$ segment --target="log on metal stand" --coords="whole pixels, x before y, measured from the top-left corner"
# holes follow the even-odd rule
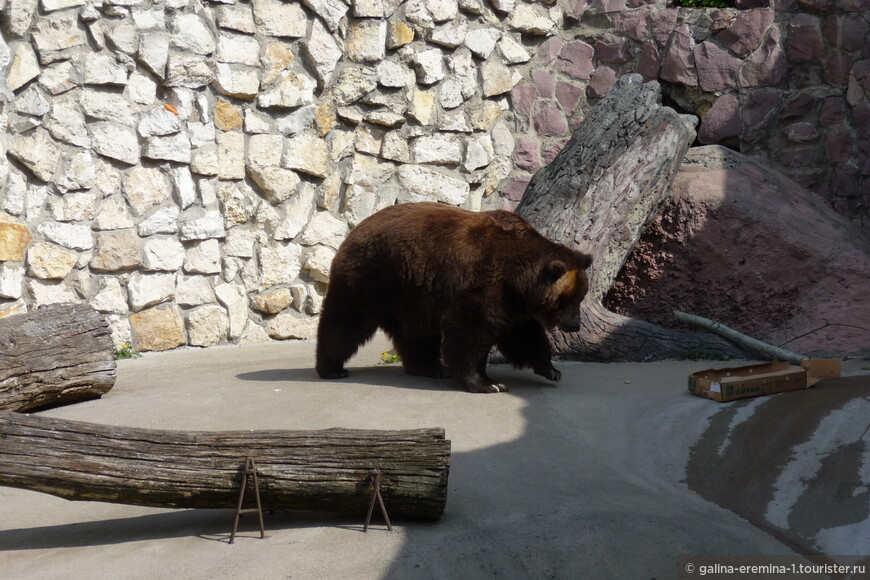
[[[679,357],[688,351],[733,356],[747,356],[740,348],[720,337],[709,333],[672,330],[611,312],[601,304],[641,234],[662,208],[677,170],[695,136],[694,119],[679,115],[672,109],[661,105],[661,91],[657,81],[645,83],[639,74],[622,76],[613,88],[593,109],[562,150],[549,165],[540,169],[531,180],[516,211],[547,238],[593,255],[593,263],[590,269],[590,290],[584,302],[580,332],[567,334],[556,331],[552,336],[556,352],[567,358],[603,361],[628,360],[639,361]]]
[[[113,354],[113,344],[108,325],[101,315],[87,305],[75,304],[60,304],[43,307],[29,313],[0,318],[0,410],[22,412],[49,406],[56,406],[100,397],[114,386],[116,365]]]
[[[372,496],[375,470],[380,470],[380,492],[392,518],[437,520],[445,510],[451,445],[441,428],[395,431],[357,430],[185,432],[118,427],[0,411],[0,485],[33,490],[73,500],[99,501],[154,507],[187,508],[236,508],[248,456],[256,462],[261,499],[267,509],[313,510],[365,515]]]

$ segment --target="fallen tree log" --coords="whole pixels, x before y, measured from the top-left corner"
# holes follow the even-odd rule
[[[0,410],[13,411],[26,411],[49,406],[56,406],[100,397],[114,386],[116,365],[113,355],[113,344],[108,326],[103,317],[89,306],[80,304],[59,304],[44,307],[26,314],[15,315],[0,319]]]
[[[265,509],[313,510],[365,515],[372,494],[373,470],[381,469],[381,495],[392,518],[437,520],[445,509],[451,445],[441,428],[395,431],[333,429],[314,431],[249,431],[203,432],[165,431],[100,425],[31,415],[0,412],[0,485],[39,491],[72,500],[100,501],[154,507],[187,508],[236,508],[247,456],[255,460],[259,476],[260,495]]]
[[[673,330],[614,313],[601,304],[647,225],[656,217],[669,195],[669,188],[684,156],[695,137],[694,120],[661,105],[661,89],[656,81],[645,83],[639,74],[622,76],[611,91],[596,105],[562,150],[551,163],[535,173],[515,211],[547,238],[593,255],[593,263],[590,269],[590,291],[583,303],[580,332],[567,334],[557,330],[551,335],[555,351],[566,358],[599,361],[631,360],[640,361],[681,357],[689,353],[704,353],[737,357],[747,356],[743,350],[721,337],[708,333]]]

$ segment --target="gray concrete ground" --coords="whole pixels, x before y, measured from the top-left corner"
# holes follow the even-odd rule
[[[837,553],[870,553],[870,481],[867,442],[870,377],[860,360],[847,363],[846,387],[822,384],[811,390],[726,405],[692,396],[685,389],[689,373],[722,364],[696,361],[631,364],[556,363],[564,375],[557,387],[527,372],[495,366],[490,374],[510,385],[509,394],[473,395],[456,390],[449,381],[406,377],[399,366],[378,365],[380,353],[390,347],[380,336],[350,362],[351,378],[333,382],[318,381],[313,374],[313,343],[287,343],[154,353],[119,363],[117,384],[103,399],[46,411],[49,416],[145,428],[198,430],[354,428],[400,429],[443,425],[453,446],[446,515],[437,523],[397,523],[393,533],[378,525],[363,535],[361,521],[331,514],[287,512],[266,515],[267,538],[261,541],[253,519],[245,518],[235,545],[227,544],[233,510],[164,510],[98,503],[72,502],[28,491],[0,487],[0,576],[11,579],[124,578],[462,579],[485,578],[675,578],[681,554],[793,554],[830,549]],[[806,427],[780,446],[761,445],[751,426],[776,424],[776,411],[764,411],[773,400],[783,414],[811,392],[816,398]],[[807,525],[806,506],[843,499],[850,507],[817,529]],[[752,502],[740,502],[721,481],[748,486],[754,469],[769,463],[770,490],[749,486]],[[827,474],[824,454],[818,449],[833,449],[850,484],[845,487]]]

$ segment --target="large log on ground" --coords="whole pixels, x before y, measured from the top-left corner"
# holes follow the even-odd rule
[[[581,316],[581,332],[568,334],[557,331],[552,335],[556,352],[568,358],[605,361],[675,358],[692,352],[744,357],[744,352],[730,342],[714,334],[672,330],[614,313],[601,304],[647,225],[656,217],[668,197],[669,187],[682,160],[695,136],[694,121],[661,104],[661,92],[657,82],[644,83],[641,76],[635,74],[621,77],[612,90],[597,104],[554,160],[536,173],[515,210],[547,238],[593,255],[593,262],[590,272],[590,287]]]
[[[101,315],[87,305],[75,304],[58,304],[44,307],[26,314],[15,315],[0,319],[0,410],[25,411],[101,397],[114,386],[116,365],[113,354],[113,344],[108,325]]]
[[[257,465],[261,499],[265,509],[318,510],[364,515],[372,495],[373,469],[381,470],[381,494],[391,518],[434,520],[440,517],[445,509],[451,445],[441,428],[395,431],[357,430],[185,432],[108,426],[30,415],[0,412],[0,485],[33,490],[73,500],[99,501],[156,507],[187,508],[235,508],[247,457],[251,457]]]

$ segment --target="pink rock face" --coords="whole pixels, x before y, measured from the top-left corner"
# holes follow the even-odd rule
[[[781,48],[781,33],[778,28],[774,28],[758,50],[745,60],[739,72],[738,78],[740,87],[770,86],[777,88],[786,76],[786,60]]]
[[[576,79],[588,80],[594,67],[593,58],[594,51],[593,47],[582,41],[574,41],[564,46],[558,54],[558,58],[554,65],[556,69],[563,72]]]
[[[616,82],[616,72],[612,69],[605,66],[600,66],[593,73],[587,91],[589,98],[598,98],[603,96],[611,90]]]
[[[662,80],[678,83],[693,87],[698,85],[697,73],[694,54],[694,42],[688,24],[682,23],[674,30],[672,42],[663,60],[660,76]]]
[[[555,88],[555,95],[564,112],[570,113],[574,111],[583,95],[584,89],[572,83],[562,81],[558,81]]]
[[[774,19],[774,12],[769,9],[757,9],[739,13],[729,27],[717,34],[715,38],[724,46],[740,56],[746,56],[758,47],[764,35]]]
[[[711,318],[754,337],[809,356],[870,352],[870,267],[870,241],[862,231],[834,211],[817,196],[787,178],[739,154],[716,146],[690,149],[672,187],[673,202],[654,222],[629,258],[606,302],[610,309],[673,328],[671,310],[676,309]]]
[[[605,32],[599,39],[596,45],[597,56],[600,62],[615,64],[623,64],[630,61],[631,57],[626,38]]]
[[[830,45],[841,49],[845,51],[856,51],[860,49],[864,46],[864,41],[867,30],[867,25],[862,17],[856,14],[838,14],[825,19],[823,26],[825,38]]]
[[[787,54],[791,64],[816,61],[824,56],[825,48],[821,33],[821,20],[817,17],[804,12],[793,17],[788,25],[788,35]]]
[[[541,160],[539,152],[540,144],[537,139],[525,138],[521,138],[516,141],[514,153],[514,163],[517,168],[533,173],[541,167]]]
[[[557,108],[549,104],[542,103],[538,106],[538,110],[534,118],[534,124],[537,134],[541,136],[556,135],[564,135],[568,130],[568,124],[565,115]]]
[[[543,98],[551,98],[554,96],[555,82],[555,76],[549,71],[541,69],[534,69],[531,74],[532,80],[536,87],[538,95]]]
[[[637,58],[636,71],[643,76],[645,81],[653,80],[658,78],[661,68],[661,56],[657,47],[652,43],[644,43],[638,52]]]
[[[740,59],[731,55],[728,51],[721,48],[712,42],[705,42],[695,47],[694,57],[701,89],[707,92],[714,92],[734,87],[736,83],[738,71],[741,64]]]
[[[738,98],[732,94],[727,94],[720,97],[702,119],[698,134],[698,138],[701,143],[710,144],[717,143],[727,138],[739,136],[742,132],[742,126],[738,112]]]

